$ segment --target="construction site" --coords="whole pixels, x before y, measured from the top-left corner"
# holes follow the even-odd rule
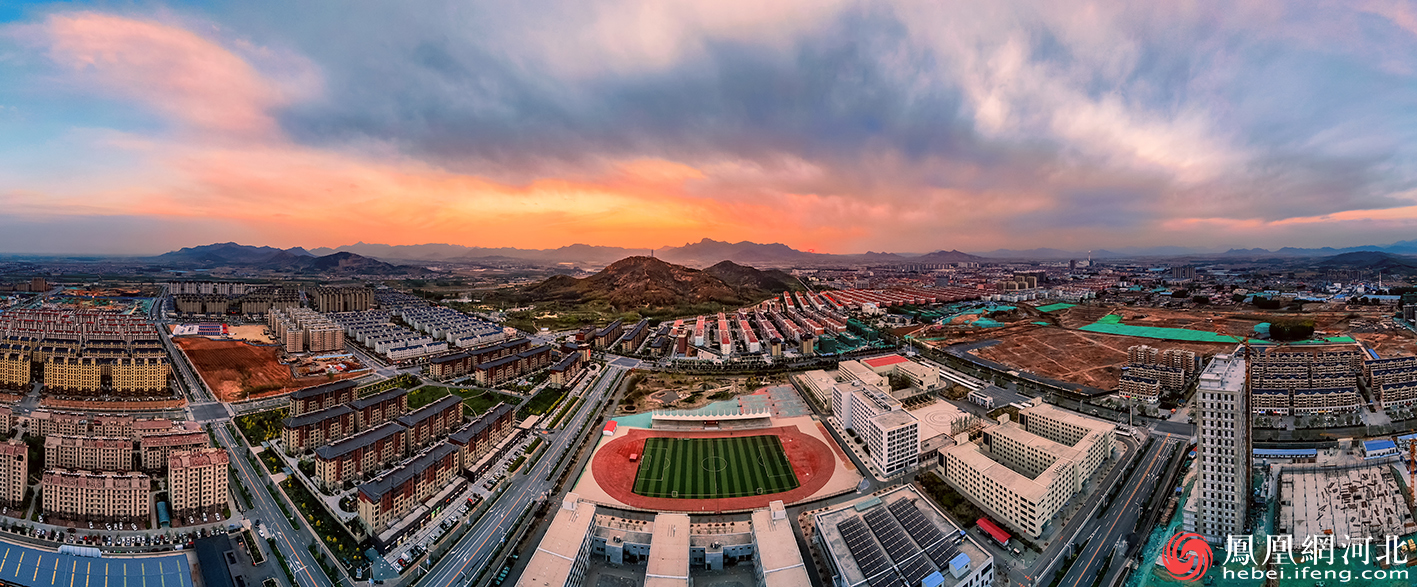
[[[238,401],[278,395],[326,382],[360,376],[368,370],[350,355],[337,355],[325,358],[305,358],[298,364],[287,364],[280,361],[279,346],[258,346],[235,340],[213,340],[202,337],[181,337],[174,340],[209,387],[221,401]],[[306,376],[296,377],[296,371]]]
[[[1351,467],[1320,467],[1286,466],[1280,475],[1279,510],[1276,531],[1281,534],[1292,534],[1296,544],[1310,536],[1327,535],[1357,539],[1372,538],[1380,542],[1387,536],[1404,536],[1417,530],[1417,526],[1400,477],[1408,475],[1401,464],[1384,463]]]

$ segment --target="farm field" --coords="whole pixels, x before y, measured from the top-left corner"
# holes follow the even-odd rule
[[[253,346],[241,341],[215,340],[199,337],[182,337],[173,340],[187,356],[207,385],[216,393],[220,401],[237,401],[280,394],[331,381],[356,376],[349,374],[341,374],[334,377],[324,376],[296,378],[292,376],[290,368],[277,362],[278,348]]]
[[[686,499],[710,499],[765,495],[792,490],[799,486],[799,482],[784,452],[781,442],[776,436],[763,435],[747,437],[717,438],[650,438],[645,441],[644,452],[636,476],[633,492],[642,496]]]

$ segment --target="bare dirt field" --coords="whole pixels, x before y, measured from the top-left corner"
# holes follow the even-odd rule
[[[715,401],[728,400],[740,395],[751,393],[762,387],[786,383],[786,377],[780,375],[763,377],[729,376],[719,377],[650,372],[644,375],[622,403],[618,413],[629,414],[652,410],[669,409],[683,410],[699,408]]]
[[[1160,340],[1068,330],[1054,327],[1034,326],[1030,328],[1016,328],[1010,336],[998,338],[1001,343],[974,351],[980,357],[1053,378],[1107,390],[1116,389],[1122,368],[1128,361],[1127,348],[1137,345],[1146,345],[1163,349],[1179,348],[1205,354],[1212,354],[1228,350],[1234,345]]]
[[[258,347],[239,341],[213,340],[201,337],[182,337],[175,340],[196,368],[199,374],[221,401],[235,401],[275,395],[337,379],[347,378],[354,375],[342,375],[332,378],[325,376],[293,378],[289,367],[278,362],[278,349],[274,347]]]
[[[274,342],[270,337],[265,334],[266,327],[262,325],[236,325],[229,327],[230,335],[233,338],[251,341],[264,344],[269,344]]]

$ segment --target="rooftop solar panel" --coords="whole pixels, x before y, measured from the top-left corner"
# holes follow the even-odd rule
[[[870,531],[860,518],[853,517],[840,522],[837,527],[843,536],[848,550],[865,577],[875,585],[874,579],[883,574],[895,575],[880,546],[872,539]]]

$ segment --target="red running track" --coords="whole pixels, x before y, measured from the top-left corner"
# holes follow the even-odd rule
[[[836,463],[832,448],[820,440],[801,432],[795,426],[733,431],[660,431],[631,428],[625,435],[603,446],[592,459],[592,474],[597,484],[614,499],[633,508],[651,511],[696,512],[710,512],[715,513],[766,508],[771,501],[780,500],[789,505],[806,499],[825,486],[835,471]],[[635,494],[632,490],[639,463],[628,460],[631,454],[643,455],[645,440],[655,437],[690,438],[721,438],[757,436],[772,435],[779,437],[800,484],[796,489],[767,495],[711,499],[685,499],[650,497]]]

